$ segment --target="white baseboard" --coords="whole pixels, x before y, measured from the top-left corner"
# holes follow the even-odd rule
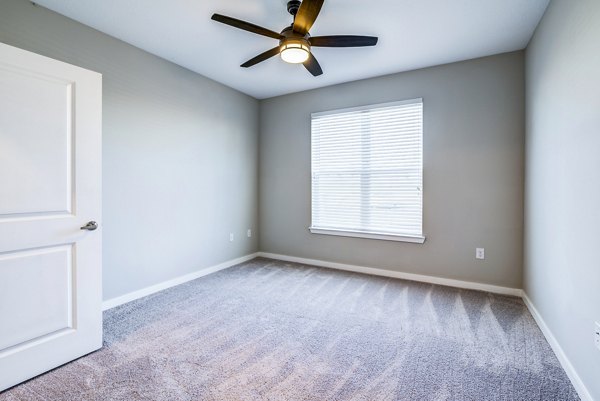
[[[325,261],[263,252],[258,252],[258,256],[273,259],[335,269],[387,277],[423,282],[460,288],[484,291],[499,294],[521,297],[522,293],[521,289],[512,288],[459,280],[450,279],[431,276],[409,273],[394,271],[383,269],[339,263]]]
[[[106,310],[160,291],[210,274],[233,266],[248,261],[257,257],[259,253],[253,253],[212,266],[200,269],[200,270],[169,280],[135,291],[113,298],[103,301],[101,309]]]
[[[577,373],[558,342],[527,294],[524,291],[522,295],[523,300],[545,337],[558,359],[562,367],[571,381],[579,396],[582,401],[594,401],[590,393]]]

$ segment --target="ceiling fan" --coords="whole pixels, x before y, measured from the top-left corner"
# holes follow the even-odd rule
[[[313,76],[320,76],[323,72],[321,67],[311,51],[311,47],[354,47],[373,46],[377,44],[378,38],[370,36],[342,35],[310,37],[309,31],[316,19],[325,0],[292,0],[287,3],[287,10],[294,18],[294,22],[279,33],[238,19],[218,14],[213,14],[212,20],[254,33],[279,40],[279,45],[243,63],[241,67],[248,68],[279,54],[283,60],[289,63],[302,63]]]

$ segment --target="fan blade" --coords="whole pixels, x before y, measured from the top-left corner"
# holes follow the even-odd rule
[[[308,58],[303,64],[310,73],[314,76],[318,76],[324,73],[323,72],[321,68],[321,67],[316,59],[312,53],[310,53]]]
[[[320,11],[323,4],[324,0],[303,0],[295,17],[293,27],[293,31],[302,35],[306,35],[314,23]]]
[[[266,60],[280,53],[280,47],[278,46],[274,48],[264,52],[242,64],[241,67],[247,68]]]
[[[319,36],[310,38],[310,42],[311,46],[320,47],[355,47],[372,46],[376,45],[378,41],[377,37],[366,36],[344,35],[335,35],[333,36]]]
[[[251,23],[218,14],[213,14],[211,18],[212,20],[226,24],[237,28],[261,35],[273,38],[278,40],[282,38],[282,35],[270,30]]]

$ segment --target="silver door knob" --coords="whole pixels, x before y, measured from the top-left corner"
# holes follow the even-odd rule
[[[91,221],[86,224],[83,226],[79,228],[82,230],[86,230],[93,231],[97,229],[98,228],[98,224],[94,221]]]

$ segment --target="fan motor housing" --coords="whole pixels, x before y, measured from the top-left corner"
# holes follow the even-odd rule
[[[291,43],[298,43],[306,46],[310,49],[310,34],[302,35],[297,33],[293,31],[293,25],[292,25],[285,28],[280,32],[283,37],[280,41],[280,46]]]
[[[280,35],[284,37],[279,41],[281,42],[289,40],[295,40],[302,41],[302,43],[311,44],[309,43],[308,43],[310,39],[310,34],[302,35],[296,32],[294,32],[294,26],[293,24],[289,26],[284,27]]]

